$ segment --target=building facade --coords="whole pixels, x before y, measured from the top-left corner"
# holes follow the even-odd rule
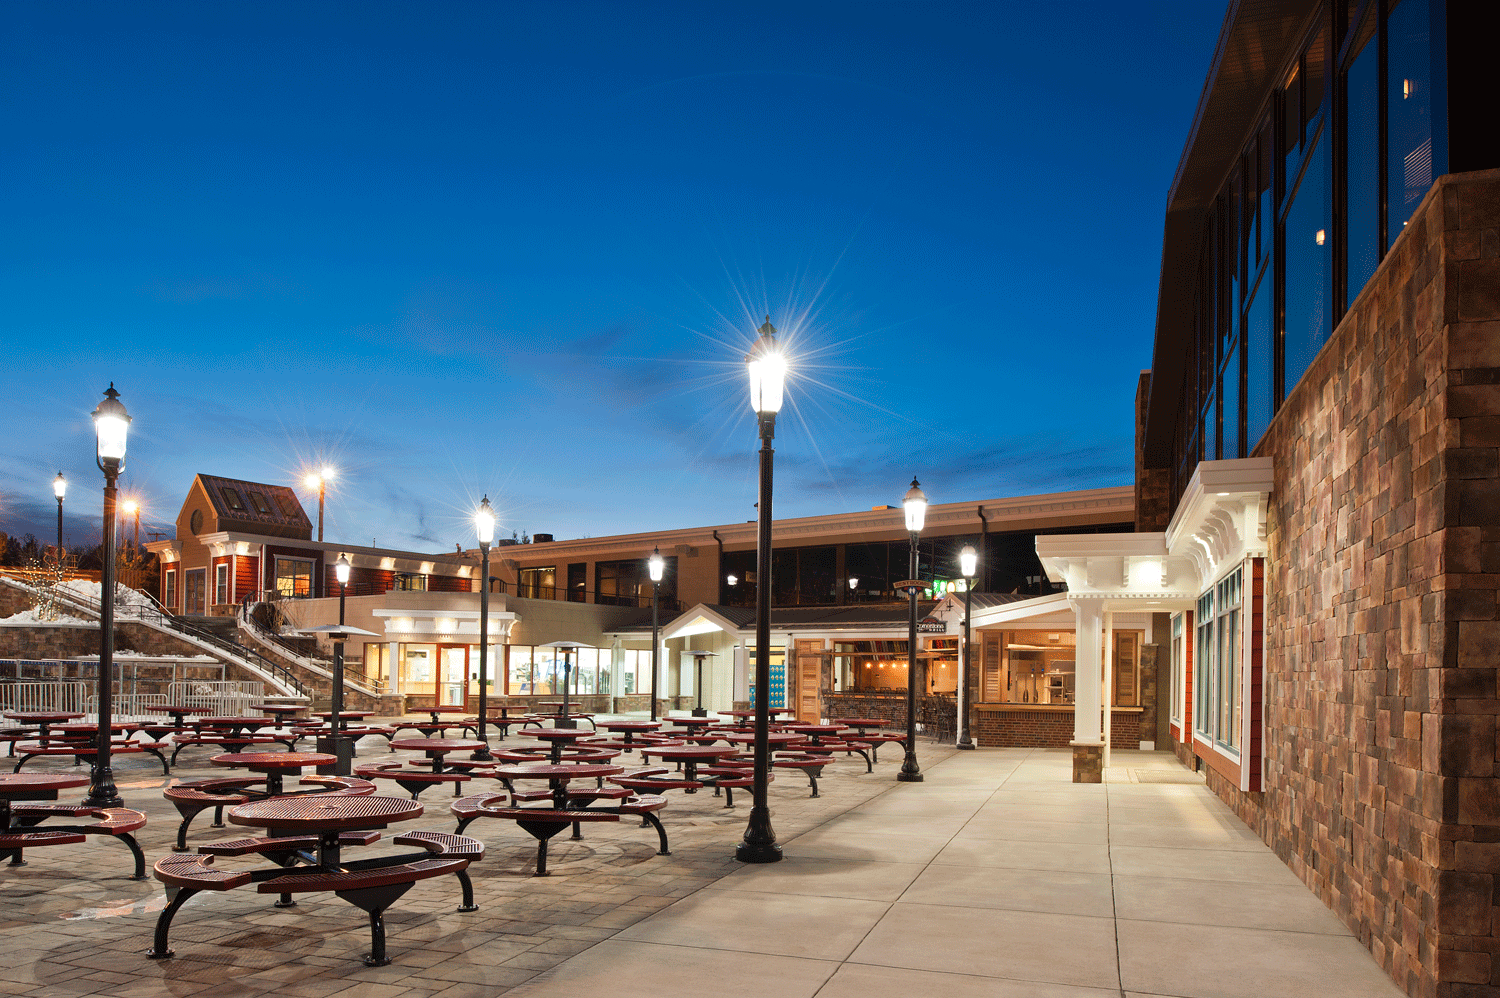
[[[1412,996],[1499,995],[1500,784],[1497,779],[1500,653],[1500,181],[1483,5],[1439,0],[1232,3],[1168,201],[1153,364],[1138,401],[1138,534],[1038,540],[1049,577],[1065,582],[1079,630],[1078,688],[1102,669],[1102,653],[1082,647],[1085,622],[1136,607],[1166,616],[1164,689],[1171,746],[1355,932],[1390,976]],[[1075,722],[1075,778],[1092,778],[1091,755],[1109,752],[1096,705],[1080,701]]]

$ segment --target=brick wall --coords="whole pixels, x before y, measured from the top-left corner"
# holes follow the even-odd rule
[[[1037,747],[1066,748],[1073,741],[1074,718],[1072,710],[1028,710],[1011,707],[996,709],[981,705],[976,707],[970,729],[978,745],[986,747]],[[1111,747],[1117,749],[1138,749],[1141,738],[1141,712],[1115,710],[1111,716]]]
[[[1500,784],[1497,780],[1497,668],[1500,664],[1500,474],[1500,170],[1442,178],[1276,417],[1255,454],[1274,457],[1265,582],[1265,790],[1245,794],[1210,771],[1207,782],[1357,934],[1393,979],[1411,995],[1463,998],[1499,995]]]

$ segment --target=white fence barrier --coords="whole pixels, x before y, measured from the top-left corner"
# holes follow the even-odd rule
[[[264,702],[263,683],[247,681],[178,681],[169,684],[166,702],[193,708],[196,713],[227,716],[244,716],[253,713],[253,709]]]
[[[56,680],[48,681],[7,680],[0,682],[0,711],[42,711],[85,712],[84,702],[90,685],[86,682]]]

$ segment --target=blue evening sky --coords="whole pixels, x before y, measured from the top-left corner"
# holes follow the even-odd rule
[[[1224,13],[1221,3],[57,3],[8,3],[0,13],[0,89],[7,93],[0,212],[0,531],[52,537],[56,514],[48,483],[59,468],[72,480],[66,529],[70,545],[97,540],[101,483],[88,415],[111,380],[134,417],[124,484],[145,502],[144,529],[170,529],[194,472],[297,485],[309,462],[335,466],[326,530],[333,541],[434,550],[474,544],[467,514],[486,492],[510,530],[574,537],[753,519],[757,443],[741,357],[767,312],[796,360],[777,436],[776,516],[844,512],[898,500],[914,473],[936,503],[1125,484],[1132,480],[1132,403],[1138,370],[1149,365],[1164,204]]]

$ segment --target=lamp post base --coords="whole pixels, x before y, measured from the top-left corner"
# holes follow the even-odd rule
[[[961,741],[956,744],[956,748],[960,750],[974,750],[977,746],[971,741]]]
[[[493,761],[493,756],[487,747],[472,753],[469,757],[471,761]]]
[[[924,776],[921,771],[914,752],[908,751],[903,762],[901,769],[897,775],[897,780],[903,782],[924,782]]]
[[[123,800],[119,795],[113,778],[112,769],[108,767],[100,768],[96,767],[91,774],[91,782],[88,793],[84,800],[84,806],[106,808],[123,806]]]
[[[351,776],[354,751],[354,740],[345,734],[319,736],[316,741],[316,751],[335,756],[336,762],[316,767],[317,772],[321,775]]]
[[[743,840],[737,845],[735,858],[740,862],[760,864],[778,862],[783,858],[782,848],[776,841],[775,833],[771,825],[769,808],[764,805],[753,806]]]
[[[708,713],[707,708],[694,708],[691,712],[691,716],[696,717],[707,717]]]

